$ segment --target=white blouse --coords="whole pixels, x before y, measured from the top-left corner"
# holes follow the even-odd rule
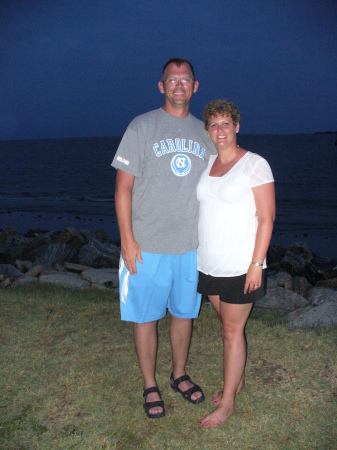
[[[217,155],[211,155],[207,168],[202,175],[197,187],[197,196],[200,206],[198,229],[199,237],[199,244],[197,252],[198,270],[216,277],[227,277],[238,276],[246,273],[252,260],[258,223],[254,198],[251,188],[275,181],[271,169],[267,161],[259,155],[248,151],[223,177],[213,177],[209,174]],[[263,267],[266,268],[266,260],[263,260]]]

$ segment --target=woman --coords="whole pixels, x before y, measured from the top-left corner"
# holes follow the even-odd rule
[[[207,295],[220,320],[224,350],[223,357],[224,387],[222,392],[213,395],[212,402],[218,407],[200,421],[200,425],[211,428],[225,422],[235,410],[235,395],[244,390],[244,371],[246,359],[246,343],[244,330],[254,302],[263,296],[264,271],[266,267],[266,254],[270,243],[275,215],[275,197],[273,176],[267,161],[258,155],[243,149],[236,144],[236,136],[240,128],[240,112],[232,102],[220,99],[209,103],[204,112],[205,128],[217,150],[217,155],[211,156],[208,166],[203,174],[197,187],[197,194],[200,205],[198,261],[199,279],[198,292]]]

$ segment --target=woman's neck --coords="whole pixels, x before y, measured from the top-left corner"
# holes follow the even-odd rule
[[[217,149],[218,154],[217,158],[220,163],[225,164],[226,164],[232,161],[237,157],[240,152],[240,146],[235,144],[235,147],[232,147],[224,150],[218,149],[220,150]]]

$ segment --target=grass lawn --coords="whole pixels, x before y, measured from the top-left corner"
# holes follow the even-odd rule
[[[248,357],[246,369],[246,392],[237,396],[236,411],[226,423],[212,430],[204,429],[198,425],[199,420],[214,408],[210,401],[212,394],[222,387],[222,347],[219,324],[214,311],[203,306],[199,318],[195,321],[187,371],[195,381],[203,387],[206,399],[201,405],[191,405],[170,388],[171,358],[169,340],[169,316],[159,323],[159,346],[157,366],[157,379],[166,408],[166,416],[159,420],[149,420],[142,409],[142,380],[133,345],[132,324],[120,321],[118,299],[109,292],[99,290],[83,292],[44,286],[0,289],[0,449],[120,449],[260,449],[337,449],[337,373],[337,328],[289,331],[281,320],[271,313],[253,312],[246,329],[248,344]]]

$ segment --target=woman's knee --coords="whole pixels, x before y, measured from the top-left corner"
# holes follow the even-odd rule
[[[221,326],[222,336],[223,340],[233,341],[244,336],[244,325],[242,328],[241,324],[233,323],[227,321],[223,321],[221,322]]]

